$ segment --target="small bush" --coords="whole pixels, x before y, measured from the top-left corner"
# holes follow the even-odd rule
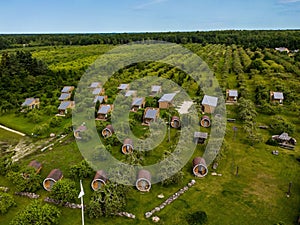
[[[206,224],[208,220],[207,215],[204,211],[198,211],[187,215],[186,220],[187,221],[189,225],[202,225]]]

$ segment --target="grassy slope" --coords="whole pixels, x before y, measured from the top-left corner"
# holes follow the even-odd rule
[[[226,140],[228,144],[228,148],[224,155],[217,172],[224,175],[215,177],[210,175],[203,179],[197,179],[197,184],[185,194],[158,214],[161,218],[161,224],[186,224],[184,216],[188,213],[198,210],[203,210],[207,212],[210,224],[273,224],[282,221],[288,224],[293,224],[299,213],[300,199],[300,183],[298,175],[300,171],[299,163],[294,159],[300,156],[299,147],[292,151],[266,145],[262,143],[252,147],[246,143],[246,138],[239,123],[229,124],[227,126]],[[86,217],[86,224],[152,224],[151,220],[146,220],[142,214],[163,202],[155,196],[162,193],[167,197],[171,195],[190,180],[194,178],[191,174],[191,163],[184,168],[185,180],[182,185],[165,188],[155,183],[149,193],[142,194],[134,189],[130,190],[127,211],[137,214],[137,220],[122,218],[102,218],[98,220],[91,220]],[[34,158],[40,161],[45,165],[41,173],[44,178],[52,168],[60,168],[67,177],[68,168],[82,159],[74,142],[56,147],[52,150],[32,155],[24,159],[21,163],[26,164]],[[35,52],[36,56],[47,61],[58,67],[52,60],[54,56],[58,56],[59,60],[63,60],[63,66],[72,64],[72,61],[85,63],[89,61],[80,56],[70,59],[68,55],[74,50],[74,54],[77,50],[92,51],[92,47],[76,47],[72,50],[68,47],[68,54],[62,55],[66,48],[62,48],[48,52],[48,51]],[[59,224],[80,224],[80,210],[63,209],[63,213]],[[9,115],[5,117],[0,117],[0,122],[5,120],[10,127],[24,131],[32,129],[31,125]],[[0,217],[0,224],[7,224],[30,200],[19,197],[15,197],[18,204],[16,210],[10,210],[8,214]],[[299,125],[299,119],[292,112],[283,114],[287,119]],[[89,178],[84,183],[86,193],[85,200],[87,204],[91,191]],[[258,115],[257,122],[263,124],[268,124],[270,116]],[[291,198],[286,198],[285,193],[291,180],[293,182]],[[265,141],[270,135],[269,131],[262,130],[258,131]],[[228,83],[235,88],[235,75],[229,75]],[[237,118],[232,106],[228,108],[228,117]],[[238,126],[238,134],[234,140],[232,126]],[[5,178],[1,177],[0,185],[11,186]],[[298,125],[295,139],[300,140],[300,132]],[[271,150],[279,150],[279,157],[271,154]],[[255,84],[255,80],[247,81],[247,86],[250,87]],[[44,197],[48,194],[41,189],[38,193]],[[239,176],[235,176],[235,170],[239,165]],[[195,156],[202,154],[199,149],[195,151]],[[257,75],[257,80],[264,79]],[[160,154],[152,154],[157,157]],[[255,90],[250,89],[251,93]]]

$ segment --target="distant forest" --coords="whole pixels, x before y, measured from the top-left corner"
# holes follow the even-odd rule
[[[8,34],[4,34],[0,35],[0,50],[4,49],[17,47],[21,45],[36,46],[74,45],[110,44],[114,45],[121,44],[125,44],[133,41],[154,40],[166,41],[180,44],[197,43],[205,45],[208,44],[221,44],[230,45],[234,44],[253,49],[260,48],[264,49],[265,48],[286,47],[292,50],[299,49],[300,47],[300,30],[227,30],[225,31],[206,31],[184,32],[171,32],[149,33],[124,33],[94,34],[16,34],[12,35]]]

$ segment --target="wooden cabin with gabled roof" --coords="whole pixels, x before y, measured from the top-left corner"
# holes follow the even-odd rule
[[[61,93],[60,97],[59,98],[60,101],[65,101],[70,99],[71,97],[71,93]]]
[[[92,82],[90,86],[88,87],[92,89],[98,88],[101,88],[102,87],[102,83],[100,82]]]
[[[198,177],[201,178],[207,175],[208,171],[208,169],[204,158],[199,157],[195,157],[197,158],[194,158],[193,163],[193,174]]]
[[[107,102],[107,98],[108,98],[105,94],[105,96],[98,95],[97,97],[96,95],[93,101],[94,104],[95,102],[95,104],[99,102],[101,104],[105,102]]]
[[[150,96],[154,96],[162,92],[162,87],[157,85],[153,85],[152,87],[151,85],[151,91]]]
[[[271,102],[276,103],[283,104],[284,97],[282,92],[276,92],[270,91],[270,98]]]
[[[108,137],[112,136],[113,132],[114,134],[114,130],[112,126],[113,125],[107,125],[102,131],[102,135],[104,138],[108,138]]]
[[[139,98],[135,98],[132,100],[131,109],[132,112],[136,112],[140,109],[145,107],[145,98],[143,97],[137,97]]]
[[[63,174],[61,170],[57,169],[53,169],[45,179],[44,178],[43,185],[44,189],[48,191],[51,191],[52,188],[55,183],[63,178]]]
[[[237,103],[238,97],[238,91],[236,90],[231,90],[227,89],[226,92],[226,103]]]
[[[194,132],[194,142],[197,144],[204,144],[205,141],[208,137],[208,133],[204,132]]]
[[[39,108],[40,102],[39,98],[26,98],[24,102],[22,103],[21,107],[23,108],[32,109]]]
[[[108,115],[113,109],[113,105],[105,104],[101,104],[99,107],[97,114],[97,118],[95,119],[100,120],[106,121],[108,117]]]
[[[68,112],[68,109],[73,109],[75,106],[75,102],[73,101],[62,101],[59,106],[58,109],[59,113],[57,114],[63,116]]]
[[[151,173],[147,170],[142,169],[142,170],[139,171],[138,174],[136,182],[136,188],[140,191],[145,192],[149,192],[151,188]]]
[[[106,185],[106,184],[108,180],[106,173],[102,170],[98,170],[95,175],[93,181],[92,180],[91,186],[94,191],[98,191],[99,190],[105,185]]]
[[[171,119],[171,124],[170,122],[171,127],[177,129],[181,127],[181,125],[180,118],[177,116],[173,116]]]
[[[120,84],[118,88],[118,90],[129,90],[129,84]]]
[[[146,125],[150,125],[150,123],[156,121],[159,116],[159,109],[157,108],[153,108],[147,107],[149,108],[146,108],[144,113],[143,120],[143,124]]]
[[[76,88],[73,86],[64,86],[62,90],[61,89],[61,93],[70,93]]]
[[[173,103],[174,98],[176,95],[176,93],[168,93],[170,94],[165,94],[158,100],[159,104],[159,108],[162,109],[167,109],[174,106]]]
[[[76,129],[75,131],[74,129],[74,135],[75,139],[79,140],[83,139],[82,138],[80,134],[88,129],[87,128],[85,125],[85,123],[84,123],[82,124],[77,128]]]
[[[202,111],[205,113],[214,113],[215,109],[217,106],[218,98],[216,97],[206,95],[205,94],[201,104],[202,106]]]
[[[127,92],[126,90],[125,97],[136,97],[137,93],[137,91],[135,90],[128,90]]]
[[[125,154],[131,154],[133,151],[134,150],[133,143],[132,139],[126,138],[123,142],[122,149],[122,153]]]
[[[101,87],[93,89],[92,94],[97,96],[98,95],[104,95],[105,93],[105,89]]]

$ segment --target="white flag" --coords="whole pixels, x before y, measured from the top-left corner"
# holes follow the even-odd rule
[[[85,193],[84,192],[82,184],[82,182],[80,179],[80,188],[81,190],[78,197],[79,198],[83,197]]]

